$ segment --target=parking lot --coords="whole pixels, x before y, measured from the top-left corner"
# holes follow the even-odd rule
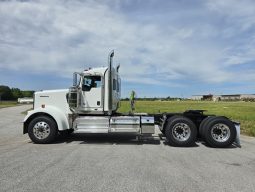
[[[0,185],[1,191],[88,191],[92,192],[95,191],[114,191],[118,192],[123,191],[149,191],[153,192],[158,191],[235,191],[255,191],[255,138],[241,136],[241,142],[242,148],[231,147],[226,149],[218,149],[207,147],[205,144],[198,142],[196,146],[187,148],[178,148],[169,146],[157,131],[152,140],[138,141],[133,137],[117,135],[103,135],[95,136],[80,134],[72,134],[68,139],[58,139],[55,143],[46,145],[33,144],[27,135],[22,135],[22,121],[25,115],[20,113],[32,107],[29,105],[20,106],[0,109],[0,168],[1,172],[0,179]]]

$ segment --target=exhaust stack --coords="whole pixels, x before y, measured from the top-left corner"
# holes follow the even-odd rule
[[[112,83],[112,61],[114,54],[114,50],[112,50],[109,55],[108,60],[108,72],[109,70],[108,75],[108,89],[109,87],[108,92],[108,115],[112,115],[112,86],[113,88]]]

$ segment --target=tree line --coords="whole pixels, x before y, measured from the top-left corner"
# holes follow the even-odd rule
[[[0,85],[0,100],[17,100],[18,98],[29,97],[33,97],[33,95],[34,91],[28,90],[21,90],[18,88],[11,88],[5,85]]]

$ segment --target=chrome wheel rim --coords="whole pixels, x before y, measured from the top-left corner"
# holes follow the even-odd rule
[[[39,139],[42,140],[40,139],[44,139],[48,137],[50,133],[50,127],[46,122],[42,121],[38,122],[34,125],[33,130],[34,136]]]
[[[191,134],[191,130],[189,126],[187,124],[183,123],[178,123],[176,124],[175,124],[172,130],[172,134],[175,139],[179,141],[184,141],[188,140]]]
[[[230,137],[230,129],[226,124],[218,123],[219,124],[215,124],[211,130],[211,135],[214,140],[218,142],[226,142]]]

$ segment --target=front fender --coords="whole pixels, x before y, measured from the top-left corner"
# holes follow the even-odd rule
[[[63,113],[61,110],[53,106],[49,106],[49,105],[44,108],[40,108],[29,111],[28,112],[26,116],[23,121],[24,125],[24,133],[28,133],[27,132],[26,130],[29,123],[33,118],[39,115],[43,115],[44,114],[50,116],[56,121],[58,128],[58,130],[63,130],[70,129],[69,123],[68,120],[68,114]]]

